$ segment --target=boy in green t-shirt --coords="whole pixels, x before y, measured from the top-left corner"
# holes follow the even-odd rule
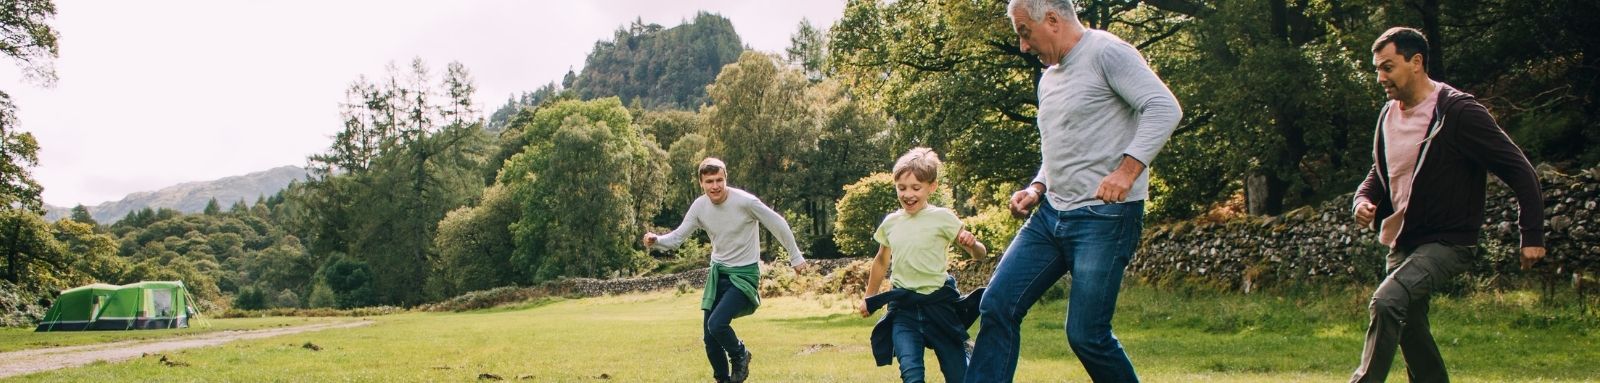
[[[875,325],[872,336],[872,347],[879,366],[888,365],[891,356],[899,361],[902,379],[906,382],[920,382],[924,380],[923,348],[933,348],[947,382],[962,382],[969,355],[966,349],[967,331],[976,315],[976,305],[963,302],[952,277],[947,274],[947,250],[953,241],[975,259],[982,258],[988,251],[964,226],[952,210],[928,204],[928,198],[936,190],[940,159],[931,149],[919,146],[898,159],[893,169],[897,198],[902,208],[888,215],[876,230],[874,237],[880,246],[867,281],[865,302],[859,309],[864,318],[883,305],[889,305],[889,312]],[[878,294],[886,269],[892,269],[892,291]]]

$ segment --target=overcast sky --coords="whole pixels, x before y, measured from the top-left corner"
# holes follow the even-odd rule
[[[52,89],[24,82],[11,59],[0,65],[0,89],[10,93],[19,110],[20,130],[34,133],[41,145],[39,165],[31,173],[44,188],[44,202],[58,206],[91,205],[183,182],[208,180],[289,165],[304,166],[307,155],[325,150],[340,125],[338,105],[348,84],[360,75],[381,76],[388,61],[404,65],[421,56],[438,74],[450,60],[463,62],[479,86],[475,99],[488,115],[511,95],[560,79],[569,69],[581,70],[585,56],[598,39],[608,39],[617,28],[638,18],[672,28],[704,9],[729,18],[746,46],[768,52],[781,52],[803,17],[822,28],[841,17],[844,0],[808,1],[322,1],[97,1],[57,0],[58,14],[50,23],[60,34],[60,57],[54,62],[60,79]]]

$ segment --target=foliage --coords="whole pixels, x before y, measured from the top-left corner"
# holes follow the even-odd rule
[[[639,20],[616,31],[612,40],[596,42],[572,87],[585,100],[616,96],[625,104],[648,108],[665,108],[693,109],[705,100],[705,85],[715,78],[722,67],[736,59],[742,49],[741,42],[730,21],[720,16],[702,12],[697,15],[692,22],[666,29],[657,24],[645,24]]]
[[[892,174],[885,172],[872,174],[844,187],[845,193],[838,203],[837,219],[833,222],[834,230],[834,238],[841,252],[848,257],[869,257],[875,255],[878,247],[873,235],[885,216],[900,209]],[[948,189],[942,187],[930,197],[929,204],[936,206],[947,206],[951,199]]]
[[[510,158],[498,178],[519,206],[520,218],[510,226],[515,248],[511,263],[535,282],[559,277],[606,277],[635,271],[648,259],[635,244],[660,205],[665,190],[659,183],[646,181],[663,179],[667,174],[666,153],[643,138],[631,122],[631,116],[616,98],[592,101],[563,101],[541,109],[530,122],[522,127],[530,143],[523,152]]]
[[[759,52],[746,52],[740,56],[738,63],[727,65],[707,89],[709,104],[700,110],[706,119],[707,154],[721,158],[727,163],[729,184],[750,191],[780,211],[798,208],[803,197],[803,158],[813,149],[817,130],[813,113],[806,99],[807,81],[799,71],[779,68],[774,57]]]
[[[482,128],[470,99],[474,87],[465,68],[457,63],[450,64],[441,79],[435,79],[424,61],[414,59],[405,74],[391,64],[387,78],[375,85],[362,77],[352,83],[347,94],[349,101],[344,105],[345,129],[337,134],[327,153],[311,156],[309,167],[317,178],[292,194],[296,199],[293,227],[309,241],[314,254],[344,253],[371,269],[372,291],[378,303],[409,305],[431,300],[426,287],[437,252],[433,245],[438,222],[448,213],[480,195],[483,185],[482,168],[489,153],[490,137]],[[364,298],[339,297],[340,303]],[[335,293],[354,291],[332,286]],[[307,284],[296,294],[306,297]]]
[[[894,1],[849,1],[842,18],[829,30],[829,70],[857,99],[885,111],[893,121],[894,136],[889,151],[894,154],[916,146],[931,146],[953,165],[949,170],[952,189],[961,189],[978,182],[1018,182],[1030,179],[1038,170],[1038,132],[1033,126],[1035,103],[1034,84],[1043,65],[1017,48],[1015,36],[1005,16],[1004,1],[939,2],[922,0]],[[965,200],[967,190],[954,190],[956,196]]]
[[[508,227],[519,219],[518,202],[510,198],[504,185],[495,185],[485,190],[479,203],[475,206],[464,206],[448,213],[440,222],[435,244],[440,252],[430,276],[430,288],[435,290],[434,296],[454,296],[467,292],[517,284],[529,280],[522,269],[509,267],[515,245]]]

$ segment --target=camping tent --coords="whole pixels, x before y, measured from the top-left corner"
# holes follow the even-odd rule
[[[191,297],[181,281],[145,281],[121,286],[103,284],[93,284],[63,291],[50,308],[37,328],[36,332],[78,330],[112,330],[177,328],[188,327],[188,321],[193,310]]]

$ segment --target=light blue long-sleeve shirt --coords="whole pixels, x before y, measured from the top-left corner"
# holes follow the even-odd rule
[[[1108,32],[1090,29],[1059,63],[1045,70],[1038,86],[1038,125],[1041,137],[1042,165],[1033,181],[1047,186],[1045,196],[1055,209],[1062,211],[1101,204],[1095,194],[1102,180],[1119,166],[1125,153],[1147,166],[1131,186],[1125,201],[1147,200],[1149,167],[1180,121],[1182,113],[1176,98],[1151,69],[1136,48]]]

